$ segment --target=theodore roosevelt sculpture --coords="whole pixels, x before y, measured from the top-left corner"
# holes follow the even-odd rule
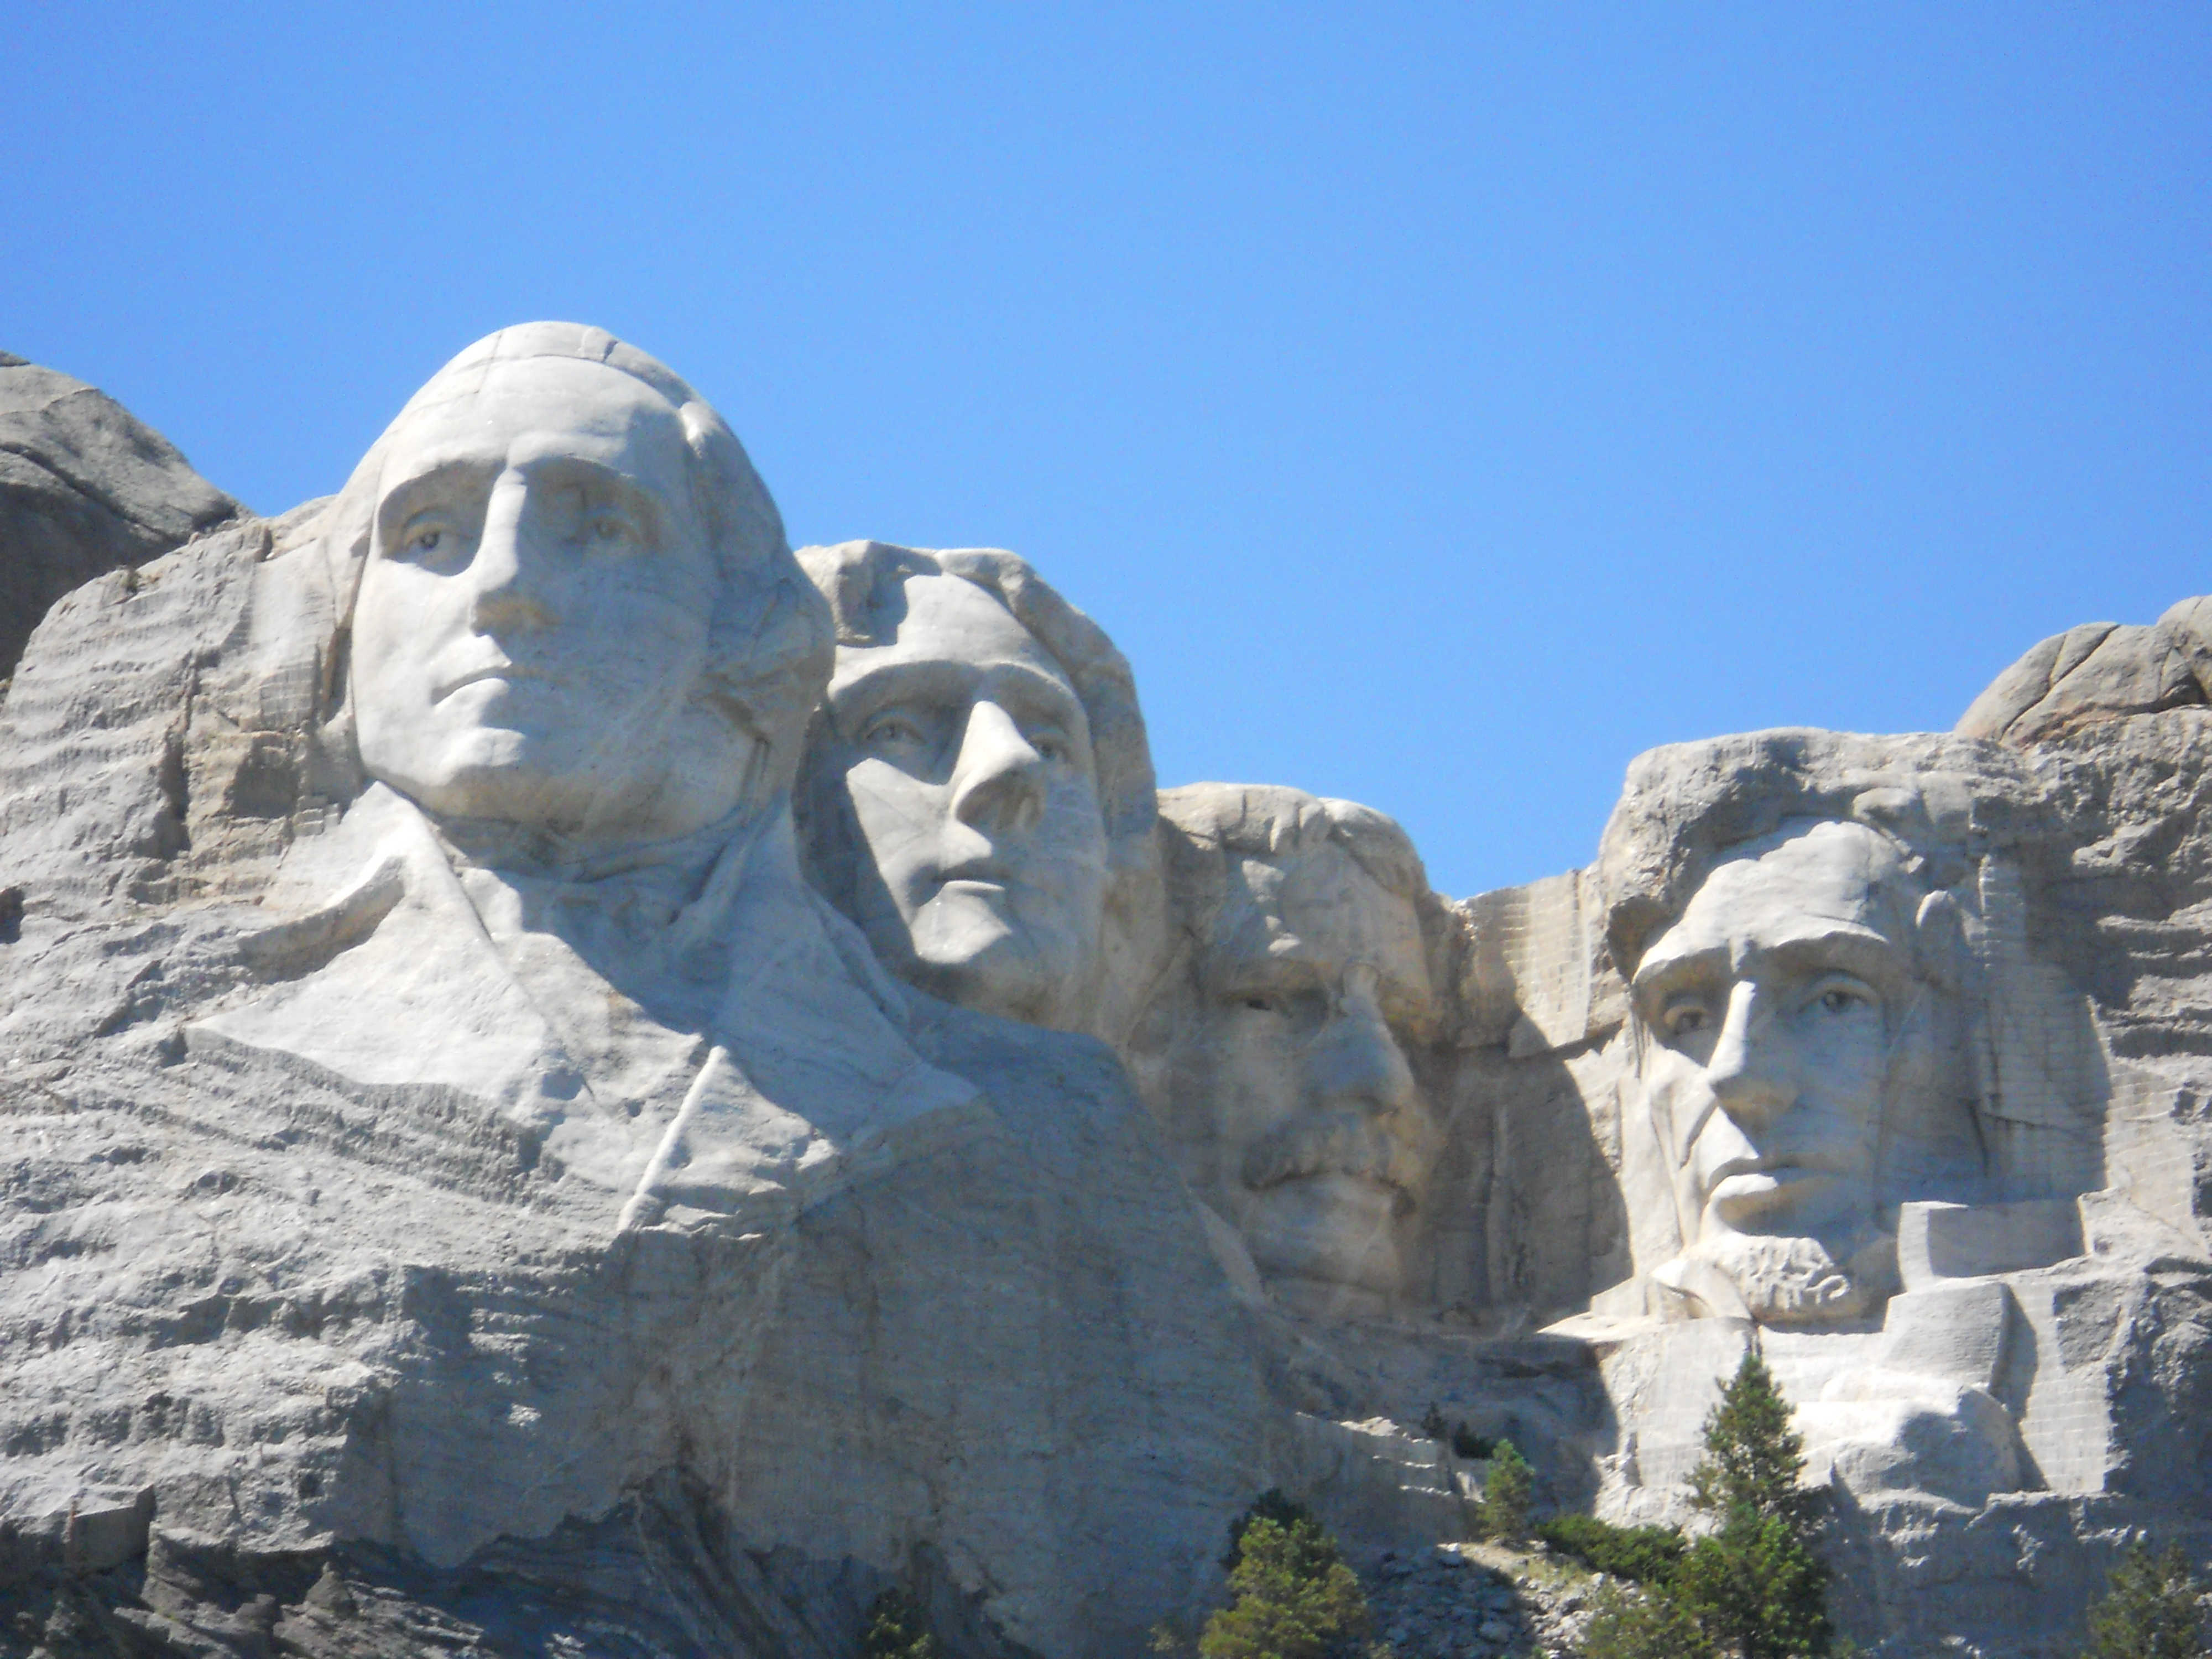
[[[1361,1316],[1389,1311],[1401,1290],[1403,1242],[1419,1204],[1438,1139],[1435,1117],[1412,1061],[1438,1015],[1417,899],[1427,890],[1418,856],[1395,823],[1364,807],[1281,788],[1197,784],[1160,794],[1180,957],[1139,1038],[1151,1091],[1193,1190],[1233,1227],[1268,1289],[1285,1304],[1306,1311]]]
[[[896,975],[950,1002],[1029,1022],[1117,1036],[1132,988],[1149,965],[1158,909],[1152,764],[1128,667],[1103,633],[1011,553],[987,550],[924,550],[863,541],[802,550],[798,556],[833,609],[838,640],[835,673],[809,738],[798,798],[810,872]]]

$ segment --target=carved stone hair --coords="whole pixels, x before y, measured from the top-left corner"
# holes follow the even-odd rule
[[[595,363],[640,380],[668,404],[685,438],[692,505],[718,559],[722,580],[712,624],[706,695],[765,744],[769,757],[762,776],[769,789],[787,786],[796,769],[804,724],[826,685],[834,651],[828,609],[793,560],[778,511],[737,437],[715,411],[666,366],[599,329],[574,324],[540,322],[506,328],[480,339],[448,362],[410,400],[371,447],[323,517],[320,526],[341,642],[347,637],[373,538],[383,467],[397,435],[423,409],[475,393],[499,368],[535,359],[555,358]],[[343,724],[344,677],[334,674],[325,697]]]
[[[2051,791],[2069,787],[2069,781],[1992,742],[1948,735],[1865,736],[1806,729],[1778,729],[1652,750],[1634,760],[1601,840],[1599,862],[1613,960],[1629,976],[1656,934],[1677,920],[1704,879],[1737,848],[1799,820],[1840,819],[1866,825],[1899,848],[1905,866],[1931,890],[1956,887],[1991,853],[2033,859],[2044,850],[2051,823],[2068,816],[2050,805]]]
[[[1394,1017],[1405,1019],[1429,1036],[1441,1031],[1455,1015],[1438,994],[1454,981],[1455,958],[1463,942],[1457,918],[1430,890],[1425,867],[1408,835],[1395,820],[1367,806],[1279,786],[1203,783],[1162,791],[1159,797],[1170,901],[1182,954],[1194,965],[1231,892],[1233,861],[1243,857],[1273,861],[1293,859],[1330,846],[1341,850],[1385,891],[1409,904],[1419,926],[1428,981],[1417,1005],[1394,1003]]]
[[[1275,860],[1295,855],[1330,842],[1341,848],[1376,881],[1394,896],[1414,902],[1430,892],[1424,866],[1410,838],[1395,821],[1364,805],[1278,786],[1203,784],[1162,792],[1160,813],[1197,847],[1230,855]]]

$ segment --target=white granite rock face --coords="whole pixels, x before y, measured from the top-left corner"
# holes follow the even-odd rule
[[[53,602],[86,581],[118,568],[140,564],[241,513],[239,504],[200,477],[173,446],[96,388],[0,351],[0,681],[10,674],[33,627]]]
[[[2203,600],[2143,629],[2077,629],[2023,658],[1948,737],[1761,732],[1642,757],[1589,869],[1459,902],[1436,896],[1404,831],[1371,809],[1273,786],[1155,787],[1134,679],[1105,635],[1012,553],[853,543],[793,553],[737,439],[667,368],[595,330],[540,324],[491,336],[432,378],[335,495],[270,521],[240,514],[168,555],[80,586],[46,611],[0,713],[0,1655],[696,1654],[845,1659],[879,1589],[914,1595],[955,1659],[1125,1655],[1156,1620],[1203,1614],[1228,1520],[1270,1486],[1316,1504],[1419,1650],[1521,1639],[1506,1603],[1411,1592],[1407,1565],[1468,1534],[1482,1441],[1510,1435],[1537,1467],[1540,1503],[1676,1522],[1705,1413],[1754,1343],[1799,1407],[1852,1634],[1884,1654],[2066,1655],[2114,1551],[2142,1533],[2210,1558],[2212,920]],[[151,434],[78,481],[182,537],[232,510],[196,482],[147,483]],[[19,537],[0,546],[0,574],[48,556]]]
[[[1295,1431],[1142,1107],[1103,1048],[908,993],[800,878],[787,798],[805,723],[830,670],[830,623],[728,430],[663,368],[595,331],[540,325],[481,342],[419,393],[333,502],[229,532],[70,597],[40,627],[0,723],[0,884],[21,897],[4,945],[8,1276],[0,1285],[0,1508],[15,1536],[118,1563],[210,1549],[260,1565],[343,1545],[359,1574],[447,1573],[615,1510],[707,1515],[724,1542],[700,1602],[761,1655],[817,1650],[776,1628],[782,1607],[829,1652],[854,1635],[869,1587],[934,1573],[989,1646],[1115,1654],[1205,1591],[1227,1520],[1267,1484]],[[229,1612],[155,1574],[163,1592],[137,1610],[220,1639]]]

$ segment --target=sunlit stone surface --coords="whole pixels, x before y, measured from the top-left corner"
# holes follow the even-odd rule
[[[2203,599],[2141,629],[2094,624],[2034,647],[1945,736],[1759,732],[1640,757],[1588,869],[1461,901],[1435,895],[1405,832],[1377,811],[1277,786],[1155,786],[1134,678],[1103,631],[1013,553],[851,542],[798,553],[730,428],[668,368],[595,329],[532,324],[481,341],[430,379],[335,495],[270,520],[239,514],[150,434],[112,453],[62,440],[89,388],[11,362],[0,451],[62,454],[149,530],[122,553],[57,507],[0,548],[9,580],[167,554],[78,586],[44,612],[0,709],[0,1614],[49,1654],[684,1653],[844,1659],[886,1585],[918,1597],[954,1659],[1123,1656],[1160,1620],[1203,1615],[1228,1521],[1270,1486],[1314,1503],[1358,1561],[1465,1533],[1471,1480],[1449,1430],[1512,1437],[1538,1466],[1540,1502],[1673,1521],[1717,1382],[1756,1342],[1799,1407],[1850,1631],[1887,1654],[2068,1655],[2113,1553],[2141,1531],[2209,1557],[2212,842],[2201,825],[2212,727]]]

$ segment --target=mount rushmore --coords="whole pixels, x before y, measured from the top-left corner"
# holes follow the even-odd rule
[[[2151,627],[2082,627],[2030,650],[1945,735],[1768,731],[1661,749],[1636,760],[1588,868],[1464,900],[1436,895],[1406,833],[1377,811],[1276,785],[1156,786],[1135,678],[1104,631],[1013,553],[854,543],[796,550],[731,428],[666,367],[593,328],[537,323],[478,341],[429,379],[332,496],[261,519],[92,388],[10,357],[0,373],[0,1653],[849,1655],[872,1597],[902,1587],[957,1656],[1111,1659],[1216,1595],[1224,1528],[1269,1487],[1311,1504],[1354,1559],[1467,1534],[1468,1474],[1426,1421],[1510,1435],[1538,1468],[1541,1501],[1624,1522],[1674,1521],[1718,1382],[1755,1346],[1784,1388],[1830,1506],[1842,1626],[1881,1654],[2069,1654],[2108,1565],[2137,1537],[2212,1553],[2212,837],[2199,825],[2212,738],[2212,599],[2185,601]]]

